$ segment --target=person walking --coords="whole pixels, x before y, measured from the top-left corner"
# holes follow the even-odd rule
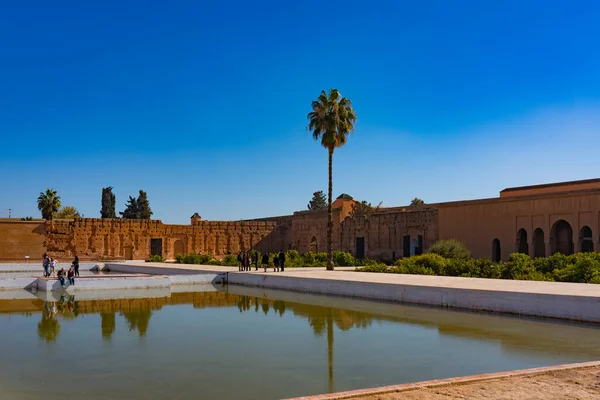
[[[264,272],[267,272],[267,269],[269,265],[269,257],[268,253],[264,253],[262,259],[262,265],[264,269]]]
[[[78,256],[75,256],[75,258],[73,262],[74,270],[74,276],[79,277],[79,260]]]
[[[70,268],[67,274],[68,280],[69,278],[69,284],[71,285],[75,285],[75,270],[74,263],[73,263]]]
[[[43,261],[44,277],[49,277],[50,275],[50,258],[46,255],[48,254],[44,254],[43,257]]]
[[[241,271],[242,271],[242,264],[243,266],[242,261],[243,261],[242,258],[242,253],[241,250],[238,254],[237,258],[238,264],[238,270]]]
[[[259,254],[257,250],[254,255],[255,267],[255,271],[258,271],[258,268],[260,263]]]
[[[285,257],[285,253],[282,251],[280,251],[279,256],[279,263],[281,271],[282,272],[284,271]]]
[[[273,260],[274,266],[274,272],[278,272],[279,270],[279,259],[277,254],[274,254]]]

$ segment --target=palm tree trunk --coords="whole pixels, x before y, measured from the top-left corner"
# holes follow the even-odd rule
[[[327,236],[327,244],[328,254],[327,265],[326,270],[334,270],[333,257],[333,226],[332,203],[332,158],[334,149],[331,146],[328,150],[329,181],[328,184],[328,213]]]

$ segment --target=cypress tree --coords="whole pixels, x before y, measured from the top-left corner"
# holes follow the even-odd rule
[[[116,211],[116,197],[112,191],[113,187],[102,188],[101,211],[100,210],[101,218],[117,218]]]

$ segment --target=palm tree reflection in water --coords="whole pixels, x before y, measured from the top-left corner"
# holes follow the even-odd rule
[[[268,315],[269,307],[282,317],[287,310],[291,310],[295,315],[307,318],[310,326],[313,330],[316,336],[322,336],[327,331],[328,359],[328,374],[329,392],[334,392],[333,354],[334,334],[334,325],[341,330],[346,331],[354,327],[364,329],[370,326],[373,320],[372,316],[366,313],[321,306],[317,306],[298,303],[285,303],[284,301],[265,299],[252,298],[248,296],[239,296],[239,300],[237,304],[239,311],[243,312],[251,310],[252,302],[254,302],[255,313],[259,311],[259,303],[265,315]]]

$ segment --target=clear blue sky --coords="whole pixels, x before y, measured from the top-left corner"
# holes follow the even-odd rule
[[[414,195],[433,202],[497,196],[503,187],[600,177],[598,154],[600,142],[600,3],[596,1],[336,1],[101,1],[6,1],[0,13],[0,97],[1,175],[0,217],[12,207],[14,216],[39,216],[35,198],[48,187],[58,190],[64,204],[76,206],[86,217],[99,217],[101,188],[113,185],[120,211],[129,195],[146,189],[156,218],[168,223],[186,223],[196,210],[206,219],[229,220],[287,214],[305,208],[314,190],[327,190],[327,152],[305,131],[310,102],[324,89],[335,87],[352,100],[358,117],[355,134],[334,156],[334,195],[345,192],[357,198],[389,206],[407,204]]]

